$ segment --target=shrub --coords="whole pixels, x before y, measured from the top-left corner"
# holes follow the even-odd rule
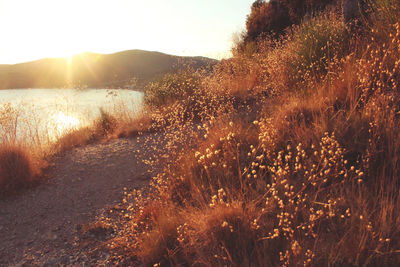
[[[167,74],[157,81],[148,84],[145,89],[145,104],[152,107],[159,107],[165,105],[170,104],[180,99],[186,98],[192,94],[194,90],[200,86],[200,78],[199,74],[193,71],[189,70],[182,70],[175,73],[171,73]]]
[[[278,2],[274,1],[267,2],[258,0],[253,3],[250,14],[247,18],[246,25],[246,35],[243,41],[246,43],[250,41],[255,41],[259,37],[263,35],[278,35],[282,34],[284,29],[291,25],[291,21],[288,12],[287,8],[284,6],[278,6]]]
[[[29,154],[25,148],[19,146],[8,144],[2,144],[0,148],[0,192],[7,192],[7,193],[28,187],[32,182],[35,175],[36,175],[33,162],[32,155]]]
[[[318,15],[318,13],[323,11],[326,7],[337,2],[334,0],[327,0],[323,1],[313,0],[277,0],[269,1],[257,0],[252,5],[251,12],[246,21],[246,31],[244,34],[243,42],[241,45],[243,49],[247,44],[255,41],[261,37],[268,35],[278,37],[283,34],[285,29],[292,25],[297,25],[301,23],[306,16],[310,16]]]
[[[61,137],[57,140],[53,147],[54,151],[52,151],[56,153],[63,152],[77,146],[81,146],[87,144],[87,143],[95,138],[93,129],[90,127],[82,127],[84,128],[74,129],[66,133]]]
[[[116,118],[108,112],[106,111],[102,108],[100,108],[100,116],[95,123],[95,134],[101,136],[107,136],[113,133],[117,127],[118,126],[118,122]]]
[[[294,79],[302,83],[306,81],[320,81],[328,72],[332,64],[337,63],[346,55],[350,53],[349,49],[350,39],[345,26],[338,15],[330,13],[315,17],[310,20],[305,22],[295,29],[291,46],[293,59],[289,64],[290,71],[289,75],[293,75]]]
[[[340,1],[332,0],[281,0],[280,2],[287,7],[291,20],[293,24],[299,24],[303,21],[305,16],[311,16],[318,15],[318,13],[324,11],[324,9],[330,5],[336,4]]]

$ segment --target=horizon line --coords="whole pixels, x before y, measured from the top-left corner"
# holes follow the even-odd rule
[[[154,53],[158,53],[171,56],[182,57],[200,57],[212,59],[220,61],[220,60],[224,59],[229,58],[224,56],[218,57],[207,56],[201,55],[184,55],[170,54],[168,53],[155,50],[133,49],[129,49],[125,50],[122,50],[114,52],[106,53],[87,51],[85,51],[73,54],[69,56],[56,56],[42,57],[25,61],[19,61],[15,63],[1,63],[0,61],[0,65],[15,65],[29,63],[47,59],[68,59],[68,58],[84,54],[89,54],[89,53],[101,55],[111,55],[123,52],[132,51],[138,51]]]

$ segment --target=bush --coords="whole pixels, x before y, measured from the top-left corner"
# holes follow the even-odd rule
[[[332,0],[281,0],[282,5],[286,6],[292,22],[294,24],[300,24],[303,20],[305,16],[309,16],[318,15],[318,13],[324,11],[325,8],[331,5],[338,3],[340,1]]]
[[[96,121],[95,126],[95,134],[101,136],[107,136],[113,133],[117,127],[118,126],[118,122],[116,118],[102,108],[100,108],[100,116],[98,120]]]
[[[332,64],[338,63],[344,56],[350,53],[349,49],[350,37],[347,32],[345,25],[339,16],[333,13],[329,13],[315,17],[295,28],[292,43],[293,51],[293,61],[289,63],[290,72],[297,81],[302,82],[307,80],[312,81],[318,81],[327,74]]]
[[[15,145],[7,144],[3,144],[0,148],[0,192],[10,192],[25,188],[30,185],[33,180],[35,174],[33,165],[32,156],[23,148]]]
[[[259,37],[263,35],[278,35],[282,34],[284,29],[291,25],[291,21],[289,16],[288,11],[285,6],[279,8],[276,1],[269,2],[259,1],[254,2],[252,6],[250,15],[247,17],[246,26],[247,31],[244,40],[246,43],[250,41],[255,41]]]
[[[185,98],[194,93],[192,92],[200,86],[200,79],[199,74],[193,71],[189,70],[182,70],[175,73],[171,73],[167,74],[157,81],[149,83],[145,88],[145,104],[152,107],[159,107],[164,105],[171,104],[176,101]]]
[[[252,4],[251,12],[246,21],[246,32],[244,35],[242,48],[246,47],[247,44],[257,40],[257,39],[266,35],[277,37],[283,34],[285,29],[292,25],[297,25],[301,23],[306,16],[313,16],[324,10],[328,6],[335,3],[335,0],[327,0],[323,1],[317,0],[276,0],[271,1],[257,0]]]
[[[81,146],[86,144],[95,138],[94,133],[95,135],[94,130],[89,127],[82,127],[84,128],[74,129],[66,133],[60,138],[57,140],[53,147],[54,151],[53,152],[57,153],[66,151],[74,147]]]

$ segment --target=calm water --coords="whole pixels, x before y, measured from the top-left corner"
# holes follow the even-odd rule
[[[17,139],[21,139],[34,138],[34,136],[41,136],[50,139],[55,139],[72,128],[78,128],[92,123],[94,119],[99,116],[100,108],[112,113],[125,112],[128,116],[133,117],[140,112],[143,101],[143,93],[130,90],[90,89],[79,90],[77,89],[20,89],[16,90],[0,90],[0,140],[17,135]]]

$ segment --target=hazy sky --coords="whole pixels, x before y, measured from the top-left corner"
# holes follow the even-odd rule
[[[243,30],[245,26],[246,15],[250,12],[250,7],[254,0],[104,0],[0,0],[0,64],[10,64],[32,60],[45,57],[62,57],[86,51],[108,53],[131,49],[139,49],[164,52],[169,54],[195,56],[199,55],[217,58],[228,57],[233,33]]]

